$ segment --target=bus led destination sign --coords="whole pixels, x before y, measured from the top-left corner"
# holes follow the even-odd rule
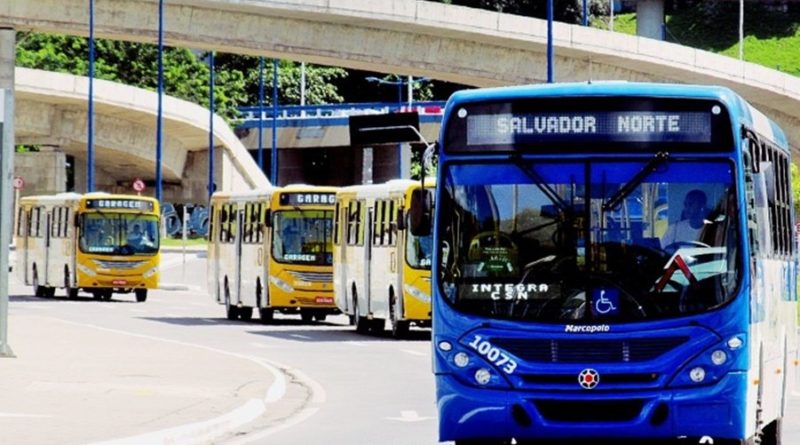
[[[302,206],[307,205],[331,205],[335,204],[335,193],[282,193],[280,199],[281,206],[282,205]]]
[[[119,209],[132,210],[153,211],[153,202],[143,200],[121,199],[91,199],[87,201],[86,207],[90,209]]]
[[[614,142],[664,142],[707,143],[711,141],[711,115],[707,112],[626,111],[622,112],[611,112],[596,111],[592,112],[531,113],[505,113],[490,115],[476,115],[467,117],[467,145],[502,145],[537,142],[580,141],[584,140]]]

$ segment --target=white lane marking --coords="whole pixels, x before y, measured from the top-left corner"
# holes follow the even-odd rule
[[[262,349],[273,349],[280,348],[283,346],[270,344],[251,342],[250,345],[257,348]]]
[[[312,337],[299,334],[291,334],[288,336],[295,338],[297,338],[307,340],[311,340],[312,338]]]
[[[202,318],[199,320],[207,323],[214,324],[216,324],[218,321],[216,319],[206,318]]]
[[[6,413],[0,412],[0,418],[50,418],[54,416],[48,415],[37,414],[19,413]]]
[[[416,411],[412,410],[405,410],[401,412],[401,417],[387,417],[384,419],[405,422],[417,422],[432,419],[432,417],[428,417],[420,416]]]
[[[108,441],[96,442],[89,445],[128,445],[151,444],[194,443],[207,443],[222,433],[216,430],[230,431],[262,415],[266,410],[265,402],[257,399],[250,399],[246,404],[226,414],[207,421],[199,422],[121,439],[113,439]]]
[[[412,355],[419,356],[428,356],[429,354],[413,350],[406,349],[402,349],[401,351]]]
[[[276,433],[294,426],[303,422],[318,412],[320,408],[314,407],[312,408],[306,408],[302,410],[295,416],[277,426],[268,428],[260,431],[256,433],[250,434],[237,440],[227,441],[225,445],[243,445],[250,444]]]

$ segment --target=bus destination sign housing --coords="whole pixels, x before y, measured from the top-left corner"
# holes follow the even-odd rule
[[[286,193],[281,193],[280,198],[280,204],[283,205],[299,206],[320,205],[335,205],[335,193],[325,192],[304,192],[290,193]]]
[[[726,108],[719,102],[710,100],[662,99],[627,97],[587,97],[583,98],[534,98],[478,105],[465,104],[456,106],[451,112],[445,138],[445,150],[451,152],[490,151],[510,151],[563,152],[567,150],[657,150],[680,151],[699,149],[721,151],[732,149],[732,131]]]
[[[129,199],[92,199],[87,200],[86,207],[89,209],[114,209],[131,210],[152,211],[154,207],[152,201]]]

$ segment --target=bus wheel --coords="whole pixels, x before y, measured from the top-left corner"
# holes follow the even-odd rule
[[[49,298],[53,298],[55,295],[55,291],[56,291],[55,287],[45,287],[45,292],[44,296]]]
[[[92,294],[94,299],[99,300],[103,299],[103,291],[100,289],[96,289],[91,291]]]
[[[389,311],[392,336],[396,339],[401,339],[406,337],[408,333],[409,327],[408,321],[400,320],[398,318],[398,308],[397,299],[392,291],[390,294],[390,306]]]
[[[273,319],[274,317],[274,313],[273,309],[261,308],[259,308],[259,312],[260,322],[264,324],[270,323]]]
[[[326,320],[327,314],[323,312],[318,312],[314,314],[314,320],[317,322],[322,322]]]
[[[226,312],[226,318],[229,320],[237,320],[239,315],[237,307],[231,304],[230,299],[230,293],[227,281],[227,279],[225,283],[224,293]]]
[[[137,302],[144,302],[147,300],[147,296],[148,290],[146,289],[135,289],[135,297]],[[108,297],[110,300],[110,291]]]
[[[106,289],[106,290],[102,292],[102,298],[105,300],[111,300],[113,294],[113,290],[111,289]],[[146,289],[145,292],[145,297],[144,297],[146,300]]]
[[[781,445],[782,441],[782,418],[779,417],[764,427],[762,431],[761,441],[761,445]]]
[[[252,307],[242,306],[244,307],[237,308],[238,314],[241,320],[245,321],[249,321],[252,319],[253,313],[253,309]]]
[[[305,323],[312,323],[314,320],[314,313],[310,310],[301,310],[301,320]]]
[[[357,295],[355,291],[353,291],[353,300],[354,320],[354,324],[356,327],[356,332],[360,334],[367,334],[370,329],[370,322],[365,318],[361,317],[359,310],[358,303]]]
[[[78,288],[74,286],[74,288],[70,286],[70,275],[69,270],[65,265],[65,271],[64,282],[65,292],[68,299],[76,299],[78,296]]]
[[[43,297],[45,296],[44,287],[39,285],[38,274],[36,267],[34,265],[33,272],[33,276],[32,283],[35,297]]]

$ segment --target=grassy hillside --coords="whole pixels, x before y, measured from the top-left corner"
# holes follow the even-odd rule
[[[745,8],[744,25],[744,60],[785,72],[800,77],[800,9],[796,8],[785,11],[779,10],[769,11],[749,5]],[[679,44],[726,55],[737,58],[739,53],[738,38],[738,23],[739,19],[738,6],[734,1],[729,4],[723,4],[712,10],[708,7],[697,7],[667,16],[667,40]],[[636,31],[636,14],[624,14],[614,17],[614,31],[634,35]],[[608,29],[608,19],[594,21],[592,25]]]

